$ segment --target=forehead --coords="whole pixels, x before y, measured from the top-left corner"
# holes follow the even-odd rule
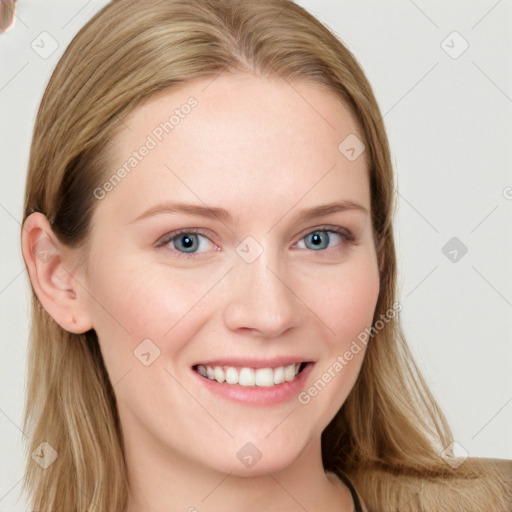
[[[124,167],[123,179],[108,195],[104,205],[129,201],[132,210],[139,210],[160,201],[174,199],[197,202],[201,200],[212,205],[233,200],[233,206],[239,209],[260,201],[264,195],[268,208],[290,205],[304,197],[309,200],[317,196],[327,199],[353,198],[369,207],[366,155],[351,161],[339,150],[340,143],[348,137],[363,138],[351,113],[334,93],[313,83],[284,81],[281,77],[264,78],[251,75],[223,73],[217,77],[197,79],[153,96],[132,111],[118,131],[110,148],[111,174]]]

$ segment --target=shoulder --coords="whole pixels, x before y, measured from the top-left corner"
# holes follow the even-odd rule
[[[486,502],[490,509],[497,512],[512,512],[512,460],[506,459],[470,457],[466,459],[459,459],[464,469],[458,477],[458,471],[454,471],[454,478],[446,480],[438,480],[427,486],[426,498],[426,510],[439,510],[439,497],[442,497],[445,503],[451,503],[452,510],[468,499],[474,507],[469,506],[463,510],[480,510],[478,503]],[[437,508],[429,505],[435,503]]]
[[[481,464],[490,468],[494,469],[497,473],[505,482],[510,492],[512,498],[512,460],[508,459],[488,458],[476,458]]]
[[[479,458],[479,460],[488,465],[493,466],[499,470],[502,471],[510,477],[512,473],[512,459],[486,458]]]
[[[460,466],[447,473],[446,477],[433,477],[414,475],[394,471],[390,472],[380,469],[363,470],[350,473],[357,490],[365,512],[396,512],[403,505],[403,510],[412,510],[424,512],[440,512],[444,511],[457,512],[474,512],[482,510],[482,504],[486,503],[493,512],[510,512],[512,508],[512,460],[505,459],[470,457],[460,460]]]

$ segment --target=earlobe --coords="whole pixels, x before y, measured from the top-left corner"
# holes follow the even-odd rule
[[[29,275],[32,286],[42,306],[63,329],[75,333],[83,333],[93,328],[88,310],[86,306],[86,293],[75,278],[71,257],[71,250],[59,242],[52,230],[47,218],[43,214],[36,212],[27,217],[23,226],[21,243],[23,256]]]

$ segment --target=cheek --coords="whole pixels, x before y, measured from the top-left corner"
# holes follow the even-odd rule
[[[325,334],[322,358],[308,386],[298,395],[298,402],[306,407],[312,417],[319,418],[318,424],[323,428],[330,422],[344,402],[354,385],[364,359],[368,337],[379,293],[379,277],[378,268],[372,255],[370,253],[367,259],[358,259],[356,264],[351,264],[337,270],[329,275],[328,286],[324,286],[322,294],[319,289],[310,296],[311,303],[315,305],[315,313],[322,319],[321,326]]]
[[[112,371],[112,380],[124,373],[137,362],[135,352],[139,346],[148,348],[152,356],[171,351],[177,354],[186,343],[186,338],[180,334],[185,325],[190,330],[190,321],[205,290],[194,280],[173,278],[169,272],[170,277],[163,279],[162,272],[157,273],[154,266],[149,268],[142,265],[136,266],[117,257],[115,264],[110,266],[103,265],[101,273],[96,273],[94,285],[91,290],[94,327],[99,337],[103,355],[108,369]],[[153,349],[148,339],[157,347]]]
[[[332,348],[341,349],[348,345],[362,332],[371,325],[379,293],[380,281],[376,259],[370,251],[367,255],[355,258],[347,264],[326,271],[325,276],[317,276],[315,291],[309,292],[309,303],[319,319],[326,332],[326,340]]]

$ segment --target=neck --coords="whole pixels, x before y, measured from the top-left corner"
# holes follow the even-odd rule
[[[142,442],[140,432],[132,437],[129,432],[125,432],[125,452],[130,490],[127,512],[145,512],[149,510],[172,512],[203,512],[217,510],[232,512],[243,510],[247,512],[276,511],[303,512],[307,510],[321,510],[325,512],[353,512],[354,505],[349,489],[332,473],[326,473],[322,465],[320,437],[311,441],[293,463],[276,471],[266,470],[262,465],[260,473],[250,476],[244,476],[236,473],[240,468],[235,468],[230,472],[220,471],[202,461],[192,460],[182,452],[171,451],[154,441]]]

